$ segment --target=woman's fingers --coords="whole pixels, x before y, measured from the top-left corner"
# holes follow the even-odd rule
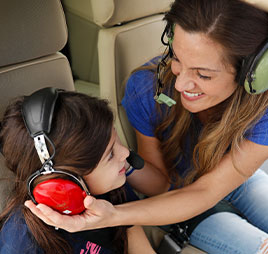
[[[113,226],[111,218],[113,217],[112,214],[116,211],[112,204],[104,200],[96,199],[91,196],[87,196],[84,201],[84,204],[86,208],[85,212],[79,215],[65,215],[61,214],[47,206],[43,204],[38,204],[37,206],[31,201],[26,201],[25,206],[29,208],[33,214],[34,214],[47,224],[54,227],[63,229],[70,232],[75,232],[79,231]]]
[[[42,210],[46,211],[44,210],[48,209],[49,210],[50,208],[44,205],[41,205],[41,209],[35,205],[32,201],[29,200],[25,202],[24,205],[30,209],[33,214],[34,214],[42,220],[47,224],[53,226],[54,226],[51,220],[44,214]]]
[[[31,201],[25,201],[25,206],[29,208],[33,214],[34,214],[39,218],[45,223],[56,228],[60,228],[70,232],[75,232],[83,230],[85,230],[84,226],[87,224],[89,214],[86,212],[80,215],[64,215],[58,212],[43,204],[38,204],[37,206]]]

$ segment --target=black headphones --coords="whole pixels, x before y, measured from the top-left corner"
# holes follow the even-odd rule
[[[84,211],[83,201],[85,196],[90,194],[86,185],[82,178],[68,172],[54,169],[52,160],[55,154],[55,148],[53,143],[47,135],[50,133],[53,115],[55,106],[60,90],[50,87],[44,88],[35,92],[29,96],[25,97],[22,107],[22,113],[23,119],[29,134],[34,140],[36,150],[42,163],[42,167],[29,177],[27,181],[28,193],[34,203],[42,203],[52,207],[52,208],[65,214],[78,214]],[[63,179],[52,179],[39,183],[34,189],[32,185],[34,180],[41,175],[54,174],[52,173],[62,174],[68,177],[71,180]],[[53,150],[52,156],[50,156],[46,145],[46,141],[49,142]]]
[[[42,165],[42,167],[30,176],[27,181],[28,193],[32,200],[36,204],[41,203],[45,204],[62,213],[67,214],[79,214],[85,210],[83,203],[85,196],[90,194],[86,184],[81,177],[65,171],[54,169],[52,160],[55,154],[55,146],[48,136],[50,132],[54,110],[59,93],[64,90],[48,87],[38,90],[29,96],[25,97],[22,107],[22,116],[26,127],[30,136],[34,139],[34,143]],[[137,154],[133,151],[130,151],[130,155],[126,159],[130,166],[128,170],[141,169],[144,165],[144,160]],[[41,182],[33,188],[33,182],[37,177],[54,173],[61,174],[67,177],[68,179],[55,178]],[[46,141],[48,141],[52,148],[53,154],[50,156],[47,148]]]
[[[166,66],[166,61],[168,57],[172,59],[173,53],[172,48],[172,44],[174,37],[174,29],[175,25],[171,26],[170,24],[167,24],[161,36],[161,41],[163,45],[167,46],[168,52],[165,51],[160,62],[158,63],[157,68],[157,81],[156,92],[154,96],[154,100],[158,103],[161,104],[165,104],[170,107],[171,107],[176,104],[176,101],[171,98],[162,92],[164,85],[162,82],[162,73]],[[166,43],[164,39],[164,38],[167,37],[168,41]]]
[[[252,94],[259,94],[264,92],[268,90],[268,38],[256,51],[255,53],[243,59],[240,70],[238,71],[236,79],[240,85],[244,86],[247,93]],[[173,55],[172,45],[174,38],[174,34],[175,24],[167,24],[162,34],[161,39],[162,43],[168,48],[168,53],[164,54],[159,64],[158,65],[157,70],[158,82],[156,92],[155,99],[158,103],[159,96],[161,94],[161,90],[163,86],[161,82],[159,71],[161,67],[166,65],[166,61],[167,57],[172,57]],[[161,99],[159,103],[166,103],[169,107],[176,103],[169,104],[165,102],[169,100],[167,99],[162,102]],[[167,42],[163,40],[166,36]]]

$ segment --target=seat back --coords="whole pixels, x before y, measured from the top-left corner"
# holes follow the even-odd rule
[[[74,1],[70,0],[63,0],[63,4],[65,9],[70,38],[69,43],[70,52],[72,67],[74,74],[78,79],[75,84],[81,86],[81,80],[86,81],[88,85],[94,83],[100,88],[100,96],[109,100],[115,112],[116,118],[116,128],[123,144],[133,149],[136,149],[136,144],[134,132],[128,121],[121,104],[124,82],[133,69],[141,65],[151,58],[161,53],[163,49],[160,40],[161,34],[164,28],[163,15],[169,8],[173,0],[78,0]]]
[[[121,101],[124,95],[125,83],[131,72],[136,68],[140,66],[155,56],[160,55],[163,51],[160,39],[164,26],[162,19],[164,15],[158,14],[134,21],[121,26],[110,28],[104,28],[100,30],[99,35],[98,47],[99,59],[100,91],[101,97],[106,98],[110,101],[116,114],[116,128],[119,136],[124,145],[136,150],[136,140],[134,131],[128,120],[124,109],[121,104]]]
[[[59,52],[64,46],[67,40],[67,28],[64,13],[61,4],[59,0],[26,0],[24,1],[10,0],[1,2],[0,15],[0,32],[1,36],[0,45],[0,119],[2,119],[4,111],[10,100],[17,96],[24,95],[28,95],[37,90],[44,87],[51,86],[69,90],[74,90],[73,78],[69,63],[66,57]],[[8,195],[14,184],[14,175],[6,168],[3,156],[0,153],[0,211],[2,210]]]
[[[256,7],[262,9],[266,11],[268,11],[268,1],[264,0],[242,0],[244,1],[255,6]]]
[[[62,0],[65,12],[68,27],[69,35],[68,45],[71,63],[76,87],[84,91],[91,90],[96,94],[99,94],[94,90],[99,89],[99,57],[97,49],[98,39],[98,34],[101,28],[110,28],[114,26],[121,25],[134,20],[153,15],[165,12],[168,8],[172,0],[100,0]]]

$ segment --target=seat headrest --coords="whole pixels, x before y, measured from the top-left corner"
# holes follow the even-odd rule
[[[12,0],[2,1],[0,11],[0,33],[1,37],[0,44],[0,67],[18,63],[34,59],[57,52],[63,48],[67,41],[67,30],[64,13],[61,4],[60,0],[24,0],[22,1]]]
[[[250,4],[251,4],[257,8],[259,8],[263,10],[268,12],[268,1],[266,0],[242,0],[244,1]]]
[[[74,0],[63,0],[63,4],[66,9],[71,12],[102,27],[110,27],[114,25],[137,19],[143,17],[161,13],[168,11],[170,7],[170,4],[175,0]]]

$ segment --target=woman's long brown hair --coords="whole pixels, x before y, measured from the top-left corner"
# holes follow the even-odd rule
[[[225,101],[214,107],[208,110],[208,117],[207,122],[203,127],[201,133],[197,133],[195,122],[196,116],[182,107],[180,100],[180,94],[174,89],[174,82],[176,77],[172,74],[170,66],[171,60],[169,58],[162,82],[165,90],[169,96],[176,100],[177,104],[163,114],[162,120],[155,130],[155,135],[160,141],[160,146],[170,178],[179,185],[186,185],[213,169],[221,160],[227,151],[231,151],[234,156],[234,150],[238,149],[245,136],[245,132],[250,129],[265,112],[268,106],[268,92],[256,95],[247,94],[243,86],[238,85],[234,93]],[[175,0],[171,7],[170,11],[165,15],[164,19],[171,28],[174,23],[178,25],[184,30],[191,33],[203,33],[209,38],[223,47],[225,54],[222,60],[225,65],[231,64],[238,72],[241,65],[242,59],[254,53],[257,49],[268,37],[268,17],[267,13],[239,0]],[[191,137],[192,160],[187,171],[187,176],[182,179],[178,176],[177,169],[180,160],[185,156],[184,151],[185,146],[189,133]],[[143,67],[137,70],[147,69],[151,71],[157,68],[149,67]],[[168,138],[162,135],[168,130],[169,135]],[[242,169],[236,168],[241,173]]]
[[[48,134],[55,146],[56,153],[53,159],[54,168],[60,169],[68,167],[68,171],[81,176],[86,175],[93,171],[98,164],[110,140],[113,126],[113,115],[106,101],[75,92],[60,92],[57,100],[52,122],[51,132]],[[47,253],[56,253],[60,254],[73,253],[70,245],[54,228],[47,225],[34,215],[23,205],[25,201],[29,199],[26,182],[29,176],[37,170],[41,168],[41,164],[34,146],[33,140],[27,132],[23,120],[21,112],[22,105],[24,98],[20,97],[10,104],[5,113],[2,123],[2,127],[0,138],[2,149],[8,168],[16,174],[15,186],[12,195],[4,211],[0,216],[1,226],[17,207],[21,208],[27,224],[33,236],[40,247]],[[115,244],[118,253],[127,253],[127,236],[125,227],[118,227],[115,237]],[[125,195],[123,189],[121,188],[109,192],[110,200],[115,204],[125,202]]]

